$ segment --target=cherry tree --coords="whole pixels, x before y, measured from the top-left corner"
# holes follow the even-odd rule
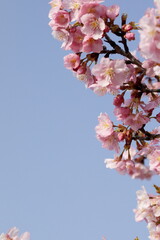
[[[100,113],[98,120],[98,124],[95,128],[97,139],[102,143],[102,147],[110,150],[114,150],[115,154],[112,159],[106,158],[104,162],[107,168],[114,169],[121,174],[127,174],[134,179],[149,179],[154,175],[160,175],[160,128],[158,125],[160,122],[160,113],[158,108],[160,103],[160,0],[154,0],[155,8],[149,8],[137,25],[134,21],[128,22],[127,18],[127,14],[120,14],[120,7],[117,5],[108,6],[103,4],[103,0],[53,0],[50,2],[51,8],[49,15],[50,20],[49,24],[52,30],[52,36],[62,42],[62,49],[73,51],[64,57],[64,66],[68,69],[72,71],[75,77],[96,94],[102,96],[106,94],[113,94],[113,99],[114,113],[117,123],[113,122],[107,113]],[[160,186],[154,185],[156,191],[155,195],[147,193],[144,186],[141,190],[137,191],[137,209],[134,209],[135,217],[136,221],[146,221],[149,232],[149,238],[152,240],[160,240]],[[29,233],[25,233],[18,238],[18,230],[14,227],[6,234],[0,235],[0,240],[29,240]],[[138,58],[136,52],[131,52],[128,44],[136,39],[136,34],[140,34],[140,40],[138,50],[142,57]],[[117,25],[116,18],[121,18],[121,23]],[[152,129],[152,123],[157,124],[156,128]]]

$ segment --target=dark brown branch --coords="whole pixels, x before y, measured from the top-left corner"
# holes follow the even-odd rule
[[[131,63],[132,63],[138,66],[142,69],[144,70],[146,69],[142,68],[142,63],[137,59],[129,52],[125,52],[120,46],[118,46],[114,41],[113,42],[107,34],[105,34],[106,41],[112,46],[114,50],[116,50],[117,53],[129,59],[130,59]]]
[[[148,89],[144,90],[144,92],[149,93],[160,93],[160,89],[150,89],[146,88]]]
[[[142,140],[146,141],[144,140],[148,141],[153,140],[157,138],[160,138],[160,134],[150,134],[147,136],[142,137],[138,135],[135,135],[131,138],[134,140],[141,140],[144,141]]]

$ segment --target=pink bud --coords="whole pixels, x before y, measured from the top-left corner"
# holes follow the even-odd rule
[[[80,65],[77,70],[77,73],[80,74],[85,74],[87,70],[86,65],[84,64],[82,65]]]
[[[106,25],[104,32],[109,32],[110,30],[111,29],[107,26]]]
[[[114,99],[113,104],[118,107],[122,106],[121,105],[124,101],[124,99],[122,95],[117,95]]]
[[[118,140],[121,141],[123,141],[125,138],[125,134],[122,132],[118,133],[117,137],[118,135]]]
[[[135,34],[130,32],[128,32],[123,36],[130,41],[133,40],[135,40]]]
[[[127,32],[133,29],[133,28],[130,24],[126,24],[122,26],[122,30]]]

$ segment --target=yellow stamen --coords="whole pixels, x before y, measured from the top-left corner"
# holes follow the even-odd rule
[[[103,123],[103,127],[105,128],[108,128],[109,126],[109,124],[105,123]]]
[[[114,72],[113,68],[108,68],[105,72],[106,77],[108,75],[112,78],[114,74]]]
[[[73,2],[73,8],[75,9],[79,9],[80,7],[80,3],[79,5],[76,1],[74,4]]]
[[[98,20],[94,20],[96,21],[92,21],[90,25],[91,25],[91,27],[95,29],[96,28],[99,26]]]
[[[160,163],[160,155],[158,158],[157,156],[157,161],[159,161]]]
[[[58,4],[52,2],[51,5],[52,9],[53,8],[58,6]]]

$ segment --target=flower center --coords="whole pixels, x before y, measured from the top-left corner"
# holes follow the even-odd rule
[[[104,129],[105,128],[109,128],[109,123],[108,125],[105,121],[103,124]]]
[[[80,3],[79,5],[76,1],[74,4],[73,2],[73,8],[75,9],[79,9],[80,7]]]
[[[98,20],[94,20],[96,21],[92,21],[90,25],[92,26],[90,27],[94,29],[98,28],[99,24]]]
[[[112,78],[114,74],[114,72],[113,68],[108,68],[105,72],[105,76],[110,76],[108,77]]]
[[[159,161],[160,163],[160,155],[158,158],[157,156],[157,161]]]
[[[52,9],[53,8],[58,6],[58,4],[52,2],[51,5]]]

